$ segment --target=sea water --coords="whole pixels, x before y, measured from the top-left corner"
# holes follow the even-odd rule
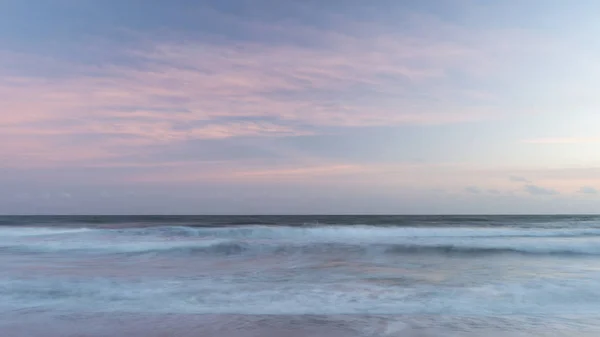
[[[123,336],[329,336],[600,336],[600,217],[588,216],[236,216],[130,217],[0,217],[0,336],[14,337]]]

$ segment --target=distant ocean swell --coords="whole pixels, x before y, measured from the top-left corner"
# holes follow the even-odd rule
[[[600,228],[600,215],[504,215],[500,216],[496,215],[465,216],[429,215],[400,216],[394,215],[328,215],[316,216],[312,215],[298,216],[272,215],[270,216],[4,216],[0,217],[0,227],[27,226],[43,226],[47,227],[58,226],[80,227],[91,226],[95,228],[152,227],[164,225],[175,226],[202,227],[251,226],[255,225],[272,226],[342,226],[353,226],[357,225],[372,226],[407,227],[431,227],[435,228],[444,227],[481,227],[485,228],[506,227],[536,227],[563,228],[571,226],[582,226]]]
[[[404,227],[398,228],[367,226],[280,227],[260,226],[234,226],[218,228],[203,228],[179,226],[114,229],[29,227],[0,227],[0,251],[28,253],[58,253],[65,252],[117,254],[214,255],[351,253],[360,254],[444,254],[467,255],[514,254],[543,255],[600,255],[600,229],[548,229],[442,228]]]

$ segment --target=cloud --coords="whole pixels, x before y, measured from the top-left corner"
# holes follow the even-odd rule
[[[527,183],[531,182],[527,179],[523,177],[517,176],[511,176],[509,177],[510,181],[515,182],[521,182]]]
[[[323,183],[367,185],[373,186],[382,185],[388,186],[393,185],[400,186],[414,185],[415,173],[426,171],[440,171],[444,165],[406,164],[383,165],[379,164],[359,164],[329,161],[325,160],[320,163],[311,161],[307,163],[300,162],[296,163],[284,162],[280,160],[266,162],[264,160],[246,162],[243,166],[233,166],[229,163],[191,163],[181,166],[171,166],[144,174],[137,174],[128,178],[132,181],[157,182],[165,181],[176,182],[221,181],[266,182],[270,183],[287,181],[296,182],[318,182]],[[432,185],[439,185],[438,182],[448,182],[440,177],[440,180],[428,179]]]
[[[168,40],[135,34],[144,43],[132,43],[130,47],[103,48],[107,54],[112,50],[126,62],[73,63],[55,58],[5,52],[0,55],[14,70],[21,61],[28,66],[37,63],[62,75],[53,77],[44,72],[26,73],[11,71],[0,77],[0,100],[6,113],[0,115],[0,155],[7,159],[2,165],[21,166],[117,161],[141,153],[150,155],[158,147],[207,139],[238,139],[307,136],[331,132],[343,128],[401,126],[426,126],[474,122],[502,116],[508,110],[498,105],[499,97],[486,86],[473,85],[496,79],[514,60],[507,62],[497,55],[521,55],[521,41],[532,39],[528,34],[491,30],[468,30],[436,20],[427,21],[427,25],[416,19],[410,32],[393,32],[375,22],[367,23],[346,22],[344,26],[325,30],[291,23],[259,24],[260,32],[276,32],[277,41],[254,39],[237,40],[173,34]],[[354,25],[354,30],[342,31]],[[290,35],[295,39],[279,38]]]
[[[527,185],[523,187],[525,191],[532,195],[555,195],[560,194],[555,190],[546,188],[534,185]]]
[[[599,190],[593,187],[587,186],[583,186],[585,187],[581,187],[578,192],[584,194],[599,194],[600,192]]]
[[[465,190],[467,193],[476,194],[480,194],[482,192],[480,188],[473,186],[468,186],[470,187],[466,187]]]
[[[333,40],[337,48],[319,49],[301,47],[252,44],[225,45],[205,44],[198,46],[174,43],[157,45],[150,51],[136,53],[140,63],[147,65],[142,69],[119,66],[106,67],[102,76],[45,80],[14,77],[6,80],[0,91],[6,108],[24,112],[19,116],[3,117],[2,124],[31,121],[58,120],[62,116],[70,120],[76,115],[86,115],[88,122],[103,125],[139,123],[164,123],[172,119],[181,122],[215,119],[221,117],[266,117],[275,118],[287,123],[298,122],[306,124],[332,126],[356,126],[402,124],[439,124],[467,121],[486,117],[490,112],[487,108],[459,107],[449,98],[439,106],[426,99],[416,99],[405,94],[407,84],[444,78],[444,55],[464,54],[468,51],[441,50],[409,41],[404,44],[393,39],[384,39],[374,44],[359,40],[337,41]],[[408,65],[418,59],[426,64],[416,68]],[[356,99],[356,92],[361,92],[362,99]],[[161,129],[170,126],[157,124]],[[34,92],[37,99],[31,99]]]
[[[127,57],[129,63],[79,64],[73,67],[59,59],[40,57],[43,67],[65,70],[69,76],[52,77],[12,71],[0,79],[0,97],[4,111],[17,112],[0,115],[0,143],[18,142],[37,150],[29,152],[28,162],[46,157],[44,147],[55,158],[70,157],[86,161],[89,157],[126,156],[138,149],[168,143],[180,143],[200,139],[301,136],[327,132],[328,128],[411,125],[421,126],[471,122],[492,118],[502,113],[495,106],[495,97],[486,91],[457,86],[451,80],[452,74],[459,73],[469,78],[480,78],[496,69],[488,64],[490,55],[496,55],[489,45],[483,46],[462,36],[476,33],[458,29],[454,38],[431,35],[431,27],[415,27],[427,31],[420,39],[408,34],[389,34],[380,29],[365,29],[363,34],[350,35],[332,31],[283,24],[276,26],[261,24],[261,30],[273,29],[280,35],[303,35],[303,41],[313,41],[313,44],[276,43],[264,41],[238,41],[198,39],[191,42],[175,38],[168,41],[144,38],[143,48],[128,49],[118,46],[116,53]],[[11,54],[4,52],[1,57],[15,63],[24,62],[29,65],[36,63],[36,55]],[[14,150],[0,147],[0,156]]]

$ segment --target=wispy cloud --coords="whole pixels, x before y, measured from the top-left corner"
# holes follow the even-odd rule
[[[63,149],[63,153],[76,153],[67,140],[89,149],[88,154],[127,151],[136,147],[201,139],[220,139],[236,137],[274,137],[308,135],[323,132],[328,128],[406,125],[434,125],[477,121],[498,115],[500,110],[494,108],[494,97],[490,93],[453,85],[450,80],[452,72],[476,77],[492,69],[485,61],[492,53],[465,39],[444,40],[437,36],[418,38],[408,35],[375,33],[354,36],[314,29],[280,26],[271,28],[305,35],[318,43],[313,45],[255,42],[224,43],[220,42],[148,41],[149,48],[126,51],[127,56],[137,62],[133,65],[107,64],[101,67],[78,65],[73,70],[59,60],[42,59],[46,67],[69,69],[69,76],[50,78],[31,75],[10,75],[0,79],[0,98],[7,113],[0,116],[0,141],[6,144],[17,138],[33,146]],[[35,62],[35,56],[26,56],[23,62]],[[13,54],[11,62],[20,62]]]
[[[509,179],[510,181],[515,182],[523,182],[528,183],[531,181],[523,177],[517,176],[510,176]]]
[[[560,193],[555,190],[551,189],[550,189],[535,185],[526,185],[525,187],[524,185],[524,190],[528,193],[532,195],[556,195]]]
[[[276,30],[281,35],[302,35],[306,44],[268,41],[227,41],[212,39],[183,40],[176,36],[168,42],[147,37],[143,48],[120,51],[132,62],[95,65],[72,64],[39,56],[4,53],[1,57],[12,65],[21,62],[34,63],[39,59],[43,67],[66,70],[68,76],[47,77],[13,72],[0,78],[0,100],[6,113],[0,115],[0,155],[10,159],[10,166],[102,161],[104,165],[114,165],[106,161],[120,159],[129,166],[132,154],[151,152],[153,147],[211,139],[273,137],[304,136],[330,132],[342,128],[412,125],[424,126],[473,122],[501,116],[507,110],[499,108],[497,94],[473,84],[498,78],[505,66],[499,51],[515,56],[521,48],[516,41],[530,40],[531,36],[510,31],[471,31],[432,19],[426,26],[419,21],[410,33],[385,31],[373,23],[364,24],[362,34],[348,34],[320,29],[282,24],[278,26],[261,25],[261,31]],[[299,166],[314,167],[314,161],[306,158]],[[327,163],[333,167],[349,163]]]
[[[470,187],[466,187],[465,190],[468,193],[475,194],[479,194],[483,191],[479,188],[474,186],[468,186]]]
[[[600,192],[599,190],[593,187],[587,186],[583,186],[585,187],[581,187],[578,192],[584,194],[593,194],[591,195],[599,194]]]
[[[415,186],[416,173],[426,171],[426,172],[443,170],[446,165],[404,164],[385,165],[377,164],[359,164],[329,161],[321,163],[314,162],[302,163],[277,162],[266,163],[262,161],[245,162],[243,166],[236,166],[229,163],[217,163],[206,165],[202,163],[171,167],[166,170],[161,170],[143,174],[137,174],[131,177],[131,181],[160,182],[193,182],[210,180],[211,181],[264,182],[272,183],[287,182],[308,182],[324,184],[330,183],[334,184],[373,185],[397,186]],[[386,181],[385,183],[379,180],[383,177]],[[450,184],[456,184],[453,180]],[[437,184],[437,179],[433,184]]]
[[[259,189],[277,200],[280,186],[346,197],[346,186],[375,206],[380,203],[368,195],[383,193],[385,201],[397,207],[399,193],[408,196],[409,203],[429,205],[435,190],[444,190],[441,203],[456,203],[458,211],[489,200],[490,211],[509,206],[513,211],[528,207],[522,201],[553,207],[561,198],[533,197],[558,194],[592,203],[600,182],[600,164],[594,150],[600,139],[597,135],[600,75],[594,31],[575,14],[562,21],[560,35],[549,30],[542,15],[514,15],[531,12],[535,5],[515,2],[500,4],[466,2],[453,5],[453,11],[438,5],[421,6],[409,1],[391,1],[384,7],[353,1],[343,8],[326,2],[285,2],[261,1],[237,8],[210,1],[191,2],[183,7],[163,2],[133,20],[125,14],[127,1],[62,1],[60,6],[41,11],[38,20],[27,27],[30,5],[13,6],[0,14],[0,22],[11,28],[0,39],[0,168],[3,181],[16,187],[46,185],[54,199],[64,191],[72,194],[73,203],[83,195],[75,186],[88,184],[96,197],[104,189],[114,197],[122,185],[140,189],[135,199],[147,198],[142,188],[191,190],[210,199],[214,191],[199,186],[230,186],[228,199],[240,197],[232,189],[249,187],[249,196]],[[555,4],[541,10],[556,19],[569,5]],[[591,19],[592,6],[585,5],[573,11]]]

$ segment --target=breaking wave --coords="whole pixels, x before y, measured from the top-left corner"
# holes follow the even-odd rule
[[[8,227],[0,229],[0,251],[14,251],[36,253],[57,253],[66,252],[128,254],[234,255],[249,254],[312,254],[338,252],[347,253],[415,254],[450,254],[475,255],[494,254],[577,255],[600,255],[600,229],[521,229],[499,228],[398,228],[364,226],[282,227],[256,226],[244,226],[213,228],[200,228],[180,226],[166,226],[149,228],[105,229],[26,228]]]
[[[458,237],[474,238],[515,237],[563,237],[600,236],[600,228],[562,229],[542,229],[476,228],[399,227],[359,226],[305,226],[301,227],[281,226],[236,226],[201,228],[196,227],[174,226],[109,230],[124,235],[148,235],[202,237],[209,236],[235,238],[263,238],[267,239],[288,238],[306,238],[371,239],[397,237]]]

